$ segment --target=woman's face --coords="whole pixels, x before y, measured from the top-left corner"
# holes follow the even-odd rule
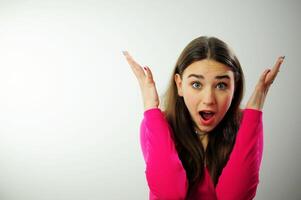
[[[213,60],[203,59],[203,60],[195,62],[190,65],[184,70],[182,80],[179,74],[175,74],[175,81],[177,85],[178,95],[183,97],[194,123],[196,129],[200,132],[206,133],[214,129],[223,118],[230,106],[234,92],[234,74],[228,66]]]

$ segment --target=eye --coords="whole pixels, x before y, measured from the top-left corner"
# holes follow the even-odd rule
[[[217,84],[217,88],[223,90],[225,90],[226,89],[228,85],[226,84],[227,83],[221,82]]]
[[[193,82],[192,85],[193,88],[198,89],[202,86],[201,85],[200,82]]]

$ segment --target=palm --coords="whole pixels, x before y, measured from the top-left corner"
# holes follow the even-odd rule
[[[264,102],[269,89],[271,85],[275,79],[279,71],[281,65],[284,59],[284,57],[279,57],[276,62],[276,63],[272,69],[268,69],[264,71],[259,80],[253,93],[248,102],[246,107],[249,108],[261,110],[263,107]]]
[[[144,72],[143,68],[135,61],[129,53],[125,51],[123,53],[127,60],[139,83],[143,99],[144,105],[145,110],[152,108],[155,108],[159,106],[159,101],[158,94],[156,88],[155,83],[153,79],[152,73],[150,69],[146,67],[145,70],[147,72]]]

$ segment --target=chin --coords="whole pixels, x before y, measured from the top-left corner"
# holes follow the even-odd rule
[[[214,125],[214,127],[210,126],[211,127],[207,126],[201,126],[203,127],[198,127],[200,131],[204,132],[208,132],[212,131],[215,127]]]

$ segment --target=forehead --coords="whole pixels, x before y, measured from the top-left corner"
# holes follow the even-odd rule
[[[191,64],[185,69],[183,74],[183,78],[187,78],[190,74],[200,74],[204,76],[206,79],[206,77],[210,78],[219,75],[228,75],[232,78],[230,79],[234,78],[234,76],[233,72],[230,67],[222,63],[218,62],[214,60],[206,59],[202,59],[204,60],[197,61]]]

